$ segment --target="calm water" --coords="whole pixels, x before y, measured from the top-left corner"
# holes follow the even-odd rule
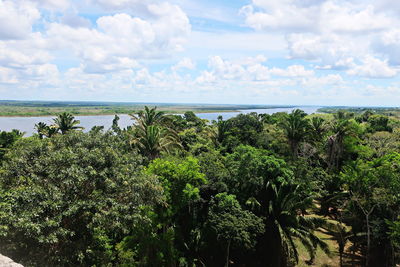
[[[44,122],[51,125],[54,117],[0,117],[0,130],[5,131],[9,131],[13,129],[17,129],[26,133],[25,136],[30,136],[35,132],[34,125],[39,122]],[[212,120],[216,120],[221,115],[225,120],[235,116],[241,113],[245,114],[253,112],[272,114],[278,112],[290,112],[294,109],[298,108],[303,110],[309,114],[317,112],[318,107],[307,107],[284,108],[256,109],[243,110],[239,112],[226,112],[204,113],[198,113],[197,116],[203,119]],[[114,115],[102,115],[100,116],[76,116],[76,119],[80,120],[80,125],[84,127],[86,131],[89,130],[94,126],[104,126],[105,129],[110,129]],[[119,115],[120,118],[119,123],[120,127],[124,128],[132,124],[132,121],[128,115]]]

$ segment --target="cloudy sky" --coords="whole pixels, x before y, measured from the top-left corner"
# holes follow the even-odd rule
[[[143,102],[276,104],[355,105],[399,106],[400,96],[400,2],[391,0],[172,0],[167,1],[149,0],[0,0],[0,99],[43,100],[87,100]]]

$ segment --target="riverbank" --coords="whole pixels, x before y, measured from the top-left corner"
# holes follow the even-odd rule
[[[120,114],[131,114],[143,109],[145,106],[158,107],[158,109],[167,113],[176,114],[182,114],[187,111],[192,111],[196,113],[212,113],[219,112],[223,113],[230,112],[238,112],[241,110],[260,109],[291,108],[295,106],[283,105],[245,105],[211,104],[186,104],[164,103],[127,103],[105,102],[74,102],[30,101],[10,101],[0,100],[0,117],[46,117],[55,116],[63,112],[67,112],[72,114],[75,116],[98,116]]]

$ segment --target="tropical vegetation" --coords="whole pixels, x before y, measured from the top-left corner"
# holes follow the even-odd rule
[[[50,125],[39,123],[35,126],[37,133],[29,137],[18,131],[0,132],[0,252],[27,266],[261,266],[280,267],[312,265],[317,266],[398,266],[400,262],[400,121],[395,117],[366,110],[356,113],[341,111],[330,114],[308,114],[298,109],[290,113],[260,114],[241,114],[228,120],[221,117],[214,121],[202,120],[190,111],[182,115],[169,115],[153,107],[146,107],[132,114],[132,125],[126,128],[120,128],[117,114],[110,129],[98,126],[84,130],[70,113],[60,113]]]

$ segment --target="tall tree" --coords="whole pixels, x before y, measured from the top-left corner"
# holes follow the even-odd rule
[[[46,123],[42,122],[38,122],[40,123],[35,124],[35,128],[38,134],[40,139],[44,139],[42,138],[44,137],[48,127]]]
[[[136,125],[142,128],[146,128],[149,126],[158,125],[162,125],[168,121],[168,118],[163,111],[158,111],[157,108],[158,107],[150,108],[147,106],[145,106],[144,110],[141,110],[135,114],[130,114],[131,118],[134,120]]]
[[[267,185],[269,200],[266,213],[266,228],[268,240],[264,240],[270,244],[268,253],[271,257],[270,266],[279,267],[287,266],[289,260],[293,257],[298,264],[299,258],[299,254],[294,241],[296,237],[305,246],[310,256],[310,262],[314,261],[316,248],[320,247],[325,253],[329,254],[328,245],[313,232],[326,223],[326,219],[321,218],[301,215],[301,211],[312,207],[312,197],[306,197],[301,193],[302,189],[299,185],[286,183],[275,183],[271,181]]]
[[[75,118],[72,114],[65,112],[60,114],[53,120],[54,122],[54,126],[62,133],[60,134],[65,134],[70,131],[74,130],[83,129],[83,127],[77,126],[81,123],[80,122],[79,120],[75,120]]]
[[[299,109],[296,109],[286,116],[284,120],[281,122],[281,126],[284,130],[289,143],[290,147],[293,157],[298,157],[298,152],[299,144],[304,140],[308,132],[309,128],[309,121],[305,117],[307,114],[303,111]]]
[[[165,152],[169,153],[174,148],[180,148],[181,146],[179,139],[175,132],[167,128],[157,125],[152,125],[144,128],[140,127],[137,127],[137,130],[132,137],[131,144],[137,147],[141,152],[145,156],[152,160],[160,156],[160,152]]]
[[[161,152],[165,152],[169,153],[174,148],[182,147],[179,141],[179,137],[175,131],[166,125],[170,121],[164,112],[158,111],[156,107],[152,108],[145,107],[145,109],[140,111],[136,114],[132,114],[131,117],[135,120],[135,124],[131,133],[131,144],[137,147],[141,152],[141,153],[151,160],[158,158]]]
[[[327,143],[328,149],[327,162],[330,169],[339,169],[341,165],[344,151],[344,138],[354,133],[354,126],[351,121],[346,117],[349,117],[339,112],[335,117],[337,118],[332,122],[331,126],[331,130],[333,134],[328,137]]]
[[[265,227],[261,218],[258,217],[251,212],[242,209],[238,201],[236,200],[235,195],[229,195],[226,193],[220,193],[215,196],[210,205],[209,217],[208,224],[217,236],[217,240],[225,242],[226,246],[226,256],[225,267],[228,267],[230,262],[230,252],[231,246],[243,249],[250,249],[254,247],[256,242],[256,237],[263,232]]]
[[[311,136],[310,136],[313,142],[319,142],[322,140],[327,129],[325,120],[323,118],[319,117],[313,117],[310,121],[310,132]]]

